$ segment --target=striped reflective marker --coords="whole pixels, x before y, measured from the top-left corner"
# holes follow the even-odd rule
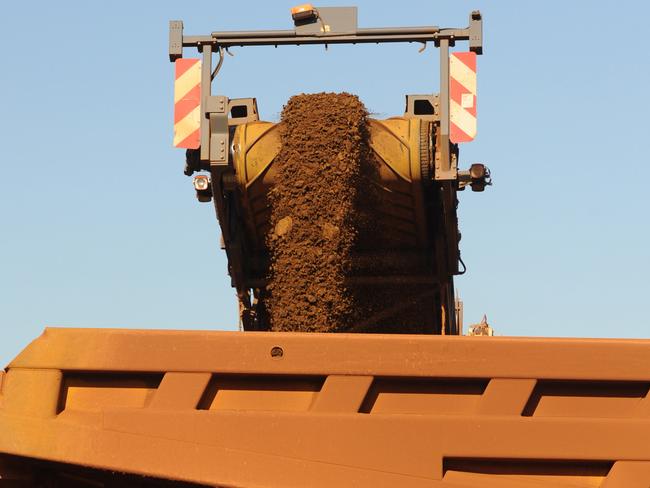
[[[201,79],[201,60],[180,58],[175,61],[174,112],[174,133],[173,146],[180,148],[197,149],[200,145],[200,131]]]
[[[476,112],[476,52],[456,52],[450,54],[450,83],[449,87],[450,93],[450,140],[455,143],[468,142],[475,138],[477,129]]]

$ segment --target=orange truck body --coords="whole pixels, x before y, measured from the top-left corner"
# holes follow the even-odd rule
[[[648,488],[650,482],[650,340],[555,339],[484,337],[188,331],[156,331],[49,328],[13,360],[0,377],[0,486],[136,486],[329,487],[554,487]]]

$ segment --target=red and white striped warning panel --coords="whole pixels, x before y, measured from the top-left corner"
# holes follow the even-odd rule
[[[455,143],[468,142],[475,138],[477,126],[476,117],[476,52],[456,52],[450,54],[450,140]]]
[[[179,148],[198,149],[200,144],[201,69],[201,59],[182,58],[175,61],[174,111],[174,134],[173,145]]]

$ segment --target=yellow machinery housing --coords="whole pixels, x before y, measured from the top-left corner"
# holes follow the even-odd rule
[[[423,198],[423,188],[421,164],[430,164],[431,142],[429,136],[430,122],[415,118],[397,117],[385,120],[369,120],[370,147],[379,162],[376,181],[372,182],[382,191],[381,207],[377,209],[377,219],[381,219],[385,227],[392,229],[391,237],[396,248],[426,249],[433,245],[428,231]],[[237,126],[233,140],[233,159],[248,235],[256,250],[265,250],[265,239],[269,230],[270,208],[267,196],[277,177],[273,163],[281,148],[279,125],[267,122],[253,122]]]
[[[408,327],[400,326],[395,319],[414,307],[424,307],[431,311],[425,325],[418,317],[418,330],[433,333],[457,333],[452,276],[458,273],[459,252],[456,213],[456,185],[436,183],[434,177],[434,165],[437,154],[436,136],[439,123],[436,111],[437,95],[407,95],[405,115],[382,120],[368,119],[369,143],[374,166],[371,172],[364,174],[365,184],[374,186],[378,195],[372,210],[373,218],[380,228],[381,239],[360,239],[355,249],[355,267],[348,278],[349,284],[355,287],[374,287],[372,296],[401,297],[395,305],[381,312],[381,319],[388,324],[395,321],[394,332],[414,332]],[[230,158],[233,171],[226,180],[231,196],[228,200],[227,222],[221,222],[222,229],[226,225],[235,244],[227,248],[231,275],[242,305],[242,321],[245,330],[269,330],[263,312],[269,258],[266,240],[270,227],[270,207],[268,196],[278,177],[274,162],[281,148],[280,125],[257,120],[257,108],[255,99],[230,100],[231,149]],[[360,332],[377,325],[377,317],[370,317],[354,328]],[[452,144],[452,156],[455,162],[457,148]],[[248,114],[239,119],[231,114]],[[427,109],[417,113],[422,105]]]

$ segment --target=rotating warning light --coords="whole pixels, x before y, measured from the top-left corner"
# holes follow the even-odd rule
[[[294,22],[303,22],[309,20],[315,20],[318,16],[317,11],[312,4],[308,3],[296,6],[291,9],[292,19],[293,17]]]

